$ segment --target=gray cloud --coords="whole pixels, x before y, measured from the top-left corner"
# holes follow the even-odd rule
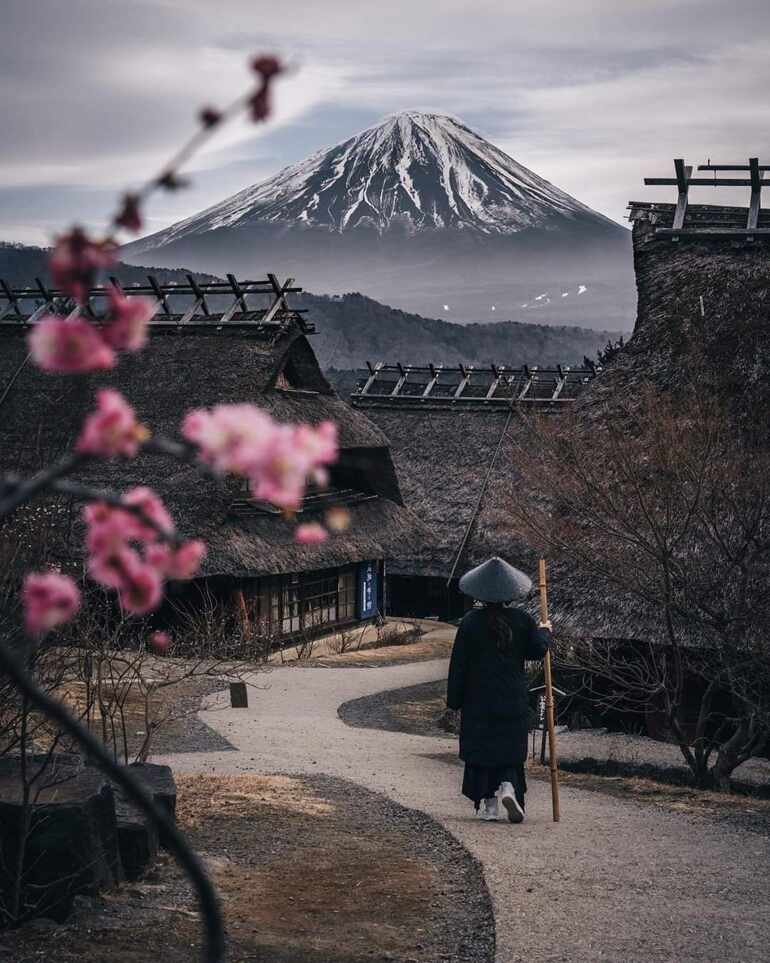
[[[643,175],[668,171],[673,155],[733,159],[767,152],[764,95],[769,78],[764,47],[770,25],[770,4],[745,0],[738,10],[717,0],[542,0],[538,5],[486,0],[392,0],[387,4],[334,0],[286,0],[279,6],[256,0],[4,0],[0,60],[2,152],[0,156],[0,236],[44,239],[54,228],[74,219],[97,224],[110,208],[116,190],[152,171],[188,132],[200,103],[223,103],[249,81],[245,61],[254,50],[275,49],[299,64],[298,73],[279,88],[277,118],[263,129],[240,124],[196,164],[194,190],[160,199],[150,210],[152,229],[202,208],[325,145],[337,141],[390,112],[413,106],[456,114],[521,161],[608,215],[620,219],[629,196],[668,196],[641,188]]]

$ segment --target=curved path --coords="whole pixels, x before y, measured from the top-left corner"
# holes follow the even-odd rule
[[[727,823],[576,789],[562,787],[562,823],[551,823],[548,784],[531,780],[526,821],[521,826],[476,821],[471,804],[458,794],[461,770],[437,755],[456,752],[456,741],[348,727],[336,715],[340,703],[379,691],[432,681],[446,675],[447,660],[379,668],[280,668],[255,677],[248,709],[217,708],[200,713],[205,722],[241,751],[166,756],[177,771],[325,773],[349,779],[438,818],[481,861],[495,906],[498,963],[598,963],[687,963],[691,961],[765,963],[770,943],[770,841],[767,836],[740,832]]]

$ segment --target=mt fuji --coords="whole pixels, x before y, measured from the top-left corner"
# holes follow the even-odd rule
[[[432,315],[451,313],[452,320],[516,320],[628,328],[634,308],[629,232],[531,171],[453,117],[406,110],[329,149],[325,149],[203,211],[123,248],[121,258],[134,263],[249,275],[270,270],[295,277],[305,287],[324,294],[357,290],[396,306]]]

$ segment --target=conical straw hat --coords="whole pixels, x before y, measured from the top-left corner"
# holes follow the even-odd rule
[[[485,602],[507,602],[527,595],[532,587],[532,581],[528,576],[500,558],[495,556],[464,574],[459,581],[459,588],[465,594],[477,600]]]

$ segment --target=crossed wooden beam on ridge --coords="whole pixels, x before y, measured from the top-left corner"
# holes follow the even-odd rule
[[[574,387],[581,386],[591,380],[597,373],[597,367],[573,367],[558,365],[551,367],[528,366],[514,367],[491,365],[479,368],[472,365],[410,365],[378,363],[374,365],[367,361],[368,375],[363,385],[351,395],[353,403],[396,401],[414,406],[427,401],[436,401],[449,405],[459,402],[465,405],[509,405],[520,402],[544,404],[574,400],[574,393],[563,391],[569,382]],[[498,396],[498,389],[504,379],[513,392]],[[450,379],[441,385],[450,393],[438,395],[435,390],[443,377]],[[474,385],[484,393],[469,395],[466,390],[474,378]],[[549,389],[545,393],[535,392],[536,386]],[[403,390],[408,385],[418,391],[414,393]],[[410,376],[417,376],[410,382]]]
[[[238,314],[256,313],[260,315],[252,319],[262,324],[270,324],[281,311],[296,316],[305,331],[310,333],[313,326],[303,323],[301,316],[305,311],[290,308],[286,299],[287,294],[301,292],[302,288],[294,286],[294,278],[289,278],[282,284],[274,273],[267,273],[266,279],[258,281],[238,281],[233,274],[227,274],[227,281],[198,282],[190,273],[186,275],[187,283],[161,283],[152,275],[147,276],[147,284],[132,286],[127,293],[146,295],[156,299],[161,317],[180,326],[186,325],[199,315],[210,319],[219,325],[228,323]],[[61,313],[61,304],[69,299],[60,291],[46,286],[41,279],[36,278],[34,286],[12,287],[0,278],[0,321],[5,319],[33,325],[45,312]],[[103,287],[92,288],[84,305],[75,307],[70,314],[84,313],[95,317],[92,301],[107,297],[107,290]],[[272,295],[272,302],[261,314],[247,304],[247,298],[251,294]],[[213,311],[206,297],[227,295],[233,293],[234,299],[224,312]],[[174,310],[173,299],[180,296],[193,299],[184,310]],[[121,285],[117,278],[111,276],[110,283],[122,291]],[[35,305],[32,309],[24,306],[31,302]]]
[[[752,240],[755,235],[770,235],[770,228],[759,228],[759,215],[761,207],[761,187],[770,186],[770,180],[764,179],[763,172],[770,171],[770,165],[760,165],[758,158],[749,158],[748,165],[710,164],[699,165],[697,170],[714,172],[713,178],[692,176],[692,166],[685,164],[684,159],[678,157],[674,162],[675,178],[644,177],[644,183],[648,186],[672,185],[677,187],[677,201],[672,228],[656,227],[656,233],[671,236],[675,241],[681,235],[734,236]],[[691,186],[734,187],[750,187],[750,200],[745,228],[734,228],[720,229],[716,228],[700,229],[695,226],[683,228],[688,207],[688,193]],[[748,172],[749,177],[717,177],[717,172]]]

